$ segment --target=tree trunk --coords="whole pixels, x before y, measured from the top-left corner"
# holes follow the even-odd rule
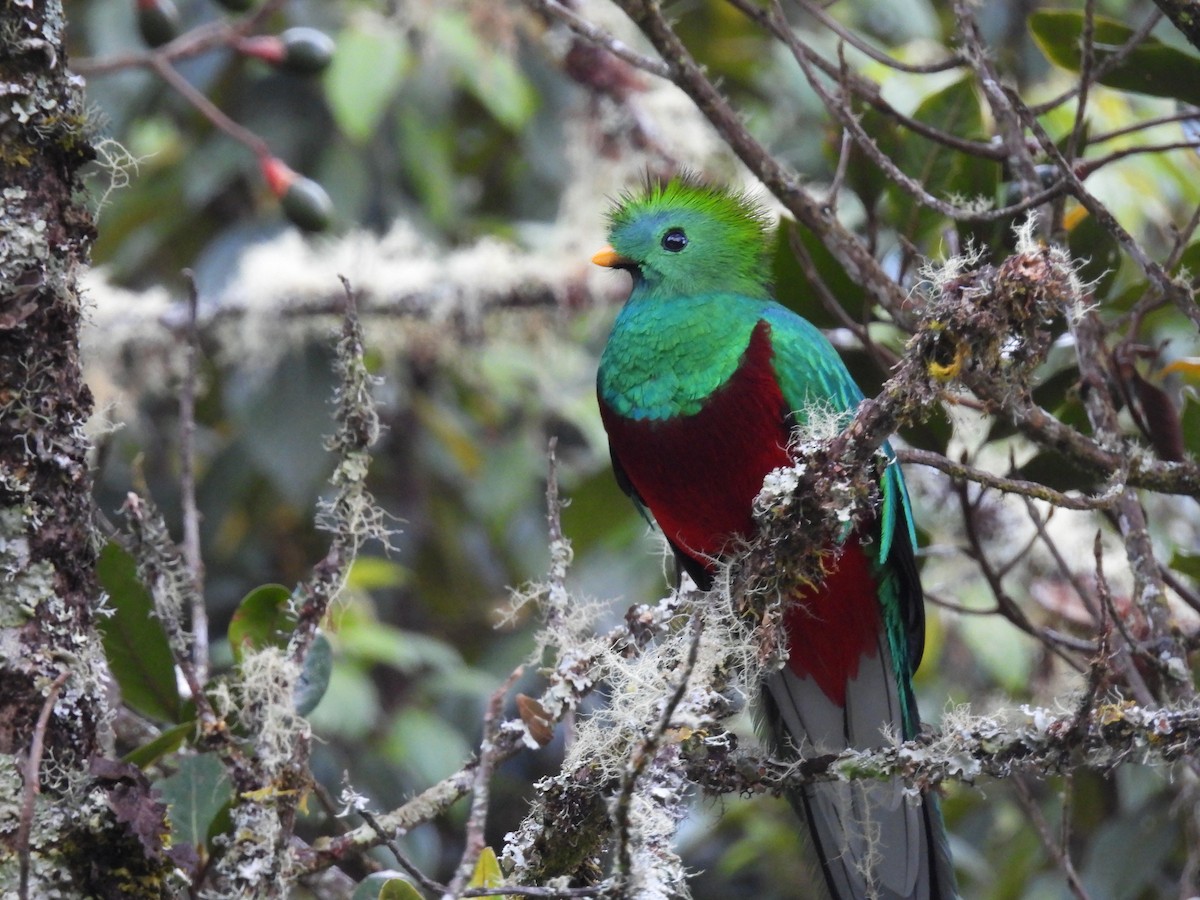
[[[82,429],[93,401],[82,380],[79,353],[80,300],[77,283],[93,233],[91,216],[82,203],[78,169],[91,158],[80,80],[66,70],[63,5],[55,0],[10,2],[0,20],[0,353],[0,799],[0,894],[118,897],[160,895],[162,817],[137,770],[98,759],[107,711],[104,655],[94,624],[99,601],[87,439]]]

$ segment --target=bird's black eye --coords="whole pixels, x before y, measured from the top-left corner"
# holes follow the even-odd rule
[[[688,239],[682,228],[675,227],[667,231],[663,236],[661,240],[661,245],[665,250],[675,253],[682,251],[688,244]]]

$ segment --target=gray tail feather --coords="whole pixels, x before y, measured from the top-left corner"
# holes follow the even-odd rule
[[[829,896],[835,900],[957,900],[959,895],[937,795],[925,794],[915,803],[903,797],[900,781],[869,784],[816,784],[789,795],[792,805],[806,822],[813,847]],[[919,844],[915,854],[900,853],[909,860],[896,865],[896,853],[872,851],[869,841],[887,841],[886,834],[899,835],[906,833],[917,837]],[[899,806],[880,802],[880,795],[890,793],[899,798]],[[895,819],[907,820],[907,828],[897,826]],[[849,825],[846,816],[852,816],[858,821]],[[915,871],[904,871],[904,866],[915,867]]]

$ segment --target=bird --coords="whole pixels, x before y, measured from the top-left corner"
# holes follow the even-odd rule
[[[832,409],[846,424],[864,396],[831,343],[812,323],[774,300],[770,264],[772,219],[751,196],[684,172],[620,195],[608,215],[608,245],[591,262],[632,274],[632,287],[602,351],[597,374],[597,396],[616,481],[645,517],[658,524],[679,566],[703,590],[712,590],[721,561],[756,534],[753,506],[768,473],[795,463],[789,450],[794,430]],[[879,479],[881,500],[871,517],[830,546],[820,582],[792,589],[782,614],[789,655],[782,667],[763,676],[757,706],[758,729],[774,753],[783,758],[881,747],[891,735],[908,741],[921,729],[911,680],[925,644],[923,596],[914,557],[915,529],[904,479],[889,447],[890,462]],[[815,879],[834,900],[946,900],[958,894],[937,795],[907,790],[899,778],[884,781],[810,784],[790,792],[789,799],[808,829],[822,877]]]

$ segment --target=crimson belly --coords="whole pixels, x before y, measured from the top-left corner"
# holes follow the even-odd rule
[[[770,326],[759,321],[739,367],[727,383],[712,394],[697,414],[666,419],[633,419],[618,414],[600,397],[600,409],[613,453],[635,491],[676,549],[710,571],[733,542],[750,538],[755,530],[751,509],[767,472],[792,463],[787,447],[790,436],[788,411],[771,366]],[[874,655],[880,620],[876,578],[856,534],[834,552],[823,583],[796,592],[783,620],[789,641],[789,668],[800,678],[812,677],[830,699],[844,706],[847,682],[856,676],[861,658]]]

